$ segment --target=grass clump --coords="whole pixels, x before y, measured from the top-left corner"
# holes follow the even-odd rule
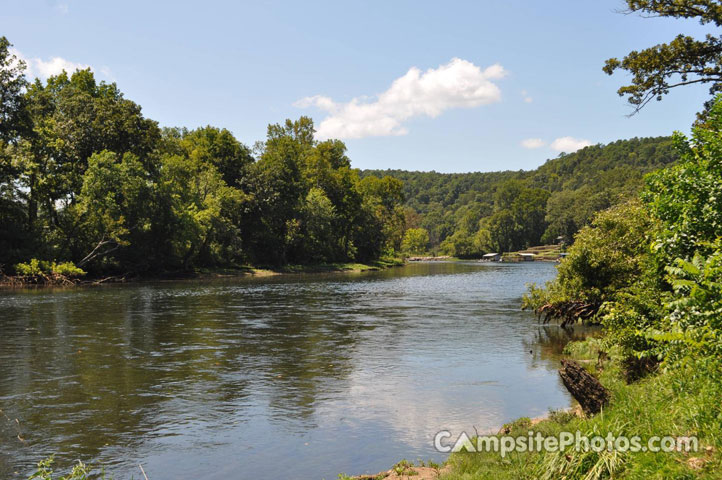
[[[70,472],[66,475],[57,477],[53,471],[54,455],[38,462],[36,471],[27,480],[75,480],[106,479],[105,472],[93,472],[93,469],[80,461],[71,468]]]

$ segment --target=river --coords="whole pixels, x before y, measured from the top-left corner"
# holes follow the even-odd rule
[[[94,288],[0,290],[0,478],[26,478],[35,462],[55,452],[57,465],[67,466],[76,459],[102,466],[117,479],[140,478],[139,463],[151,479],[335,479],[339,472],[355,474],[385,470],[402,458],[443,461],[445,455],[435,452],[432,441],[437,430],[485,432],[519,416],[538,417],[552,408],[568,407],[571,401],[556,373],[560,351],[569,337],[562,329],[539,326],[532,314],[519,310],[526,282],[542,283],[556,275],[553,264],[539,262],[511,264],[464,262],[419,263],[377,272],[128,284]]]

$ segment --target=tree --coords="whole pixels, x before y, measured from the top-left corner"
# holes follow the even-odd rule
[[[539,244],[541,238],[547,226],[545,219],[546,211],[546,205],[550,195],[548,191],[541,189],[536,189],[524,188],[517,196],[510,207],[519,231],[519,244],[515,245],[519,248],[527,247]]]
[[[673,88],[694,84],[711,84],[710,90],[712,94],[722,91],[722,38],[708,34],[703,41],[681,34],[668,43],[658,45],[639,51],[633,51],[621,60],[614,58],[607,59],[603,71],[611,76],[618,69],[626,70],[633,75],[631,85],[622,86],[618,91],[619,96],[627,96],[628,102],[634,106],[634,114],[653,99],[660,100]],[[646,16],[698,19],[701,24],[713,24],[717,27],[722,26],[722,4],[717,0],[626,0],[629,12],[640,12]]]
[[[429,236],[428,231],[422,228],[412,228],[407,230],[406,229],[402,242],[402,251],[409,254],[423,254],[427,252],[429,241]]]
[[[26,223],[25,211],[22,201],[23,192],[18,187],[16,180],[19,173],[14,159],[16,144],[20,136],[27,133],[28,127],[26,104],[23,89],[27,86],[24,75],[25,63],[10,52],[11,43],[4,37],[0,37],[0,271],[3,264],[13,265],[23,259],[23,251],[27,249],[31,243],[24,227]]]
[[[405,215],[401,204],[403,200],[403,182],[388,175],[381,178],[372,176],[364,178],[360,183],[359,187],[363,195],[367,196],[378,220],[383,227],[383,236],[386,240],[385,249],[390,250],[400,250],[405,220]]]
[[[518,229],[512,213],[508,210],[501,210],[490,217],[489,222],[489,232],[492,245],[497,252],[506,252],[513,251],[518,244]]]
[[[199,263],[207,265],[230,264],[241,257],[240,234],[235,215],[243,209],[246,199],[242,192],[225,184],[219,171],[212,165],[181,156],[165,156],[162,161],[158,190],[159,203],[166,212],[167,229],[166,234],[170,250],[168,258],[174,267],[180,267],[187,270]]]
[[[3,35],[0,39],[0,142],[8,142],[16,138],[23,127],[27,127],[27,121],[23,91],[27,84],[24,74],[26,66],[24,61],[9,51],[12,45]]]
[[[76,71],[70,76],[65,72],[47,79],[45,85],[38,79],[28,87],[26,95],[27,106],[32,124],[32,132],[25,137],[18,160],[22,170],[20,181],[27,192],[28,230],[35,231],[37,216],[45,214],[50,229],[57,228],[61,222],[58,206],[72,204],[82,187],[84,174],[88,164],[88,160],[93,154],[106,150],[121,154],[134,153],[147,169],[151,170],[155,165],[151,154],[157,145],[160,135],[156,122],[143,117],[140,106],[129,100],[125,99],[115,84],[97,83],[92,72],[88,69]]]
[[[666,254],[668,263],[677,258],[689,259],[696,253],[709,254],[713,242],[722,237],[722,144],[722,95],[719,95],[710,110],[706,124],[693,127],[693,134],[691,140],[678,132],[675,136],[675,143],[681,154],[679,163],[649,175],[643,197],[650,206],[655,216],[664,222],[665,227],[660,233],[656,248]]]
[[[150,213],[154,204],[153,193],[154,187],[142,165],[134,155],[126,154],[121,158],[113,152],[104,151],[91,156],[84,176],[82,189],[78,201],[71,209],[79,218],[80,227],[73,237],[76,264],[80,267],[90,264],[108,263],[106,257],[125,246],[132,246],[135,255],[131,255],[134,264],[147,259],[147,242],[143,242],[143,234],[152,228]],[[126,257],[126,264],[130,263]]]
[[[188,132],[183,132],[179,143],[186,155],[196,161],[203,162],[214,165],[221,174],[227,185],[234,186],[240,185],[249,165],[254,161],[249,149],[235,138],[229,130],[207,126]]]
[[[327,262],[337,259],[339,243],[336,237],[339,233],[334,231],[334,225],[337,215],[332,203],[321,189],[314,187],[309,191],[303,207],[304,233],[304,248],[307,261],[318,262]]]

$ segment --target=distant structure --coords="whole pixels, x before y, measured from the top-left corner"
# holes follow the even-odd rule
[[[501,261],[502,257],[502,253],[487,253],[482,256],[482,260],[485,261]]]
[[[522,261],[534,261],[536,255],[532,253],[519,253],[518,255],[521,257]]]

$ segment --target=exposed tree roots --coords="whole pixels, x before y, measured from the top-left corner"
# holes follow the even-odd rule
[[[601,304],[597,303],[591,303],[580,301],[566,301],[557,303],[547,303],[535,309],[538,319],[546,324],[555,319],[559,319],[563,328],[574,324],[580,321],[584,323],[591,324],[596,323],[593,320],[599,310]]]

